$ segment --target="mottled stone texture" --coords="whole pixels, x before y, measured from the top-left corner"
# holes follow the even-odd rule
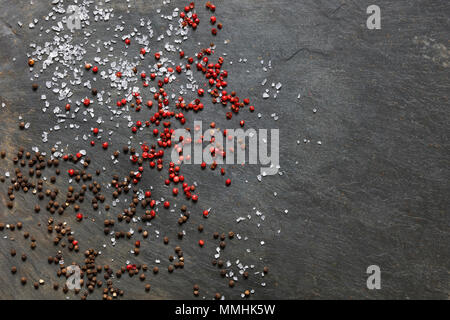
[[[173,239],[168,247],[155,240],[154,232],[135,261],[152,266],[155,258],[162,258],[158,276],[148,273],[147,280],[153,285],[150,293],[144,293],[144,283],[126,277],[117,285],[125,290],[125,297],[135,299],[192,298],[192,284],[199,283],[201,295],[209,299],[218,291],[228,298],[238,298],[242,290],[256,288],[255,299],[387,299],[448,299],[449,295],[449,117],[449,1],[405,1],[383,0],[372,1],[290,0],[217,0],[217,18],[225,27],[215,39],[218,53],[227,52],[230,88],[237,89],[241,97],[249,96],[258,111],[246,119],[246,127],[279,128],[281,132],[281,167],[284,175],[257,180],[258,166],[226,167],[234,183],[227,189],[219,173],[192,167],[185,170],[187,179],[199,181],[200,203],[191,207],[192,218],[185,228],[188,234],[182,242],[178,240],[175,214],[163,214],[149,230],[157,229]],[[40,93],[44,92],[45,76],[39,79],[41,90],[32,93],[26,55],[38,32],[27,27],[33,16],[39,18],[38,28],[43,24],[42,17],[50,11],[49,1],[14,1],[0,0],[0,100],[7,105],[0,110],[1,147],[10,153],[18,146],[50,148],[41,142],[40,135],[54,120],[51,112],[41,113]],[[18,193],[15,209],[10,212],[5,207],[7,184],[1,184],[0,220],[12,223],[20,220],[39,241],[34,251],[16,230],[13,242],[2,238],[9,232],[0,232],[0,298],[65,298],[61,290],[55,292],[50,285],[56,277],[56,266],[47,264],[46,257],[55,254],[57,249],[48,242],[51,238],[37,222],[45,224],[47,213],[33,214],[34,197]],[[211,234],[230,230],[250,238],[246,241],[230,240],[222,258],[256,265],[259,271],[266,264],[271,272],[263,279],[254,275],[230,289],[210,262],[214,251]],[[74,227],[83,249],[92,246],[102,251],[99,263],[115,266],[130,258],[131,241],[120,241],[115,248],[109,247],[109,238],[102,235],[102,223],[105,216],[115,217],[116,209],[99,217],[95,223],[74,224],[71,209],[64,216]],[[162,1],[137,1],[131,15],[126,12],[125,2],[114,1],[115,11],[134,25],[136,15],[152,17]],[[188,114],[188,121],[200,118],[218,123],[218,127],[237,127],[238,119],[227,122],[221,107],[209,105],[198,115]],[[202,1],[200,10],[201,26],[184,46],[190,55],[199,42],[208,45],[210,30]],[[167,275],[167,258],[176,244],[184,247],[186,268]],[[380,265],[382,274],[382,290],[369,291],[366,287],[366,268],[373,264]],[[382,30],[366,29],[366,9],[372,3],[381,7]],[[264,78],[284,84],[277,99],[263,100],[261,83]],[[267,216],[257,228],[258,217],[236,225],[235,219],[252,212],[254,206]],[[73,151],[87,146],[67,134],[49,139],[71,145]],[[124,125],[115,133],[113,151],[127,141],[130,130]],[[143,183],[162,186],[166,173],[153,171],[144,178]],[[110,172],[125,174],[129,169],[122,156],[121,167],[106,163]],[[98,154],[92,162],[92,168],[101,168],[109,156]],[[18,131],[19,114],[32,125],[28,131]],[[259,59],[272,60],[272,69],[263,73]],[[47,284],[38,290],[32,289],[31,282],[44,278]],[[200,217],[201,210],[215,208],[206,222]],[[66,254],[66,262],[81,261],[81,255]],[[195,228],[202,221],[205,226],[205,235],[199,236]],[[95,36],[107,40],[111,34],[99,29]],[[25,289],[19,284],[22,274],[30,280]],[[158,187],[154,195],[165,196],[168,188]],[[153,18],[156,32],[164,31],[158,20]],[[202,250],[196,243],[201,236],[207,240]],[[8,251],[15,247],[19,255],[11,259]],[[26,264],[19,261],[23,251],[29,256]],[[8,272],[12,265],[19,267],[16,276]],[[0,160],[1,174],[6,170],[6,160]],[[114,122],[107,121],[103,128],[114,128]],[[173,5],[184,6],[187,1],[173,1]],[[85,131],[93,124],[80,123]],[[248,58],[248,63],[238,63],[239,58]],[[24,23],[23,29],[16,26],[19,19]],[[47,93],[52,105],[57,100]],[[278,113],[278,122],[269,116]],[[50,37],[44,34],[38,43]],[[302,143],[304,138],[312,140],[307,144]],[[103,173],[102,182],[110,177]],[[89,208],[89,198],[83,206]],[[98,292],[91,297],[101,298]],[[80,97],[87,95],[80,89]]]

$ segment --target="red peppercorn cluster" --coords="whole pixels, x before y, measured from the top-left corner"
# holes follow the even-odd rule
[[[194,12],[195,4],[196,3],[192,2],[187,6],[185,6],[184,10],[185,11],[180,13],[180,18],[182,18],[183,19],[182,24],[183,27],[189,26],[193,29],[196,29],[200,22],[200,20],[198,17],[197,13]]]

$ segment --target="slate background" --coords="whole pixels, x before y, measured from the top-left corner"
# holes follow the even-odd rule
[[[230,87],[237,88],[241,96],[249,96],[263,117],[246,116],[247,127],[279,128],[281,133],[281,176],[265,177],[261,183],[256,180],[259,168],[255,166],[226,168],[233,180],[232,188],[225,188],[221,174],[192,168],[185,174],[189,181],[199,181],[200,202],[190,209],[194,212],[213,206],[215,212],[204,224],[207,244],[204,249],[198,248],[196,227],[203,219],[194,215],[185,228],[189,235],[181,242],[174,238],[178,228],[175,214],[160,217],[155,227],[173,238],[170,246],[163,246],[161,239],[144,248],[136,261],[149,264],[159,257],[163,259],[161,269],[165,269],[168,256],[176,244],[182,244],[187,261],[185,268],[169,276],[163,270],[156,277],[148,273],[147,281],[152,284],[152,293],[145,293],[139,279],[123,278],[118,286],[125,290],[125,299],[192,299],[192,283],[199,283],[202,296],[208,299],[219,291],[228,299],[239,298],[239,293],[248,288],[256,288],[254,299],[449,299],[449,293],[449,142],[449,1],[436,1],[226,0],[216,0],[217,16],[225,28],[214,40],[220,52],[227,52],[234,65],[228,65]],[[44,89],[45,77],[40,78],[41,89],[36,93],[31,91],[26,54],[38,31],[26,27],[33,17],[42,17],[50,11],[49,1],[14,1],[0,0],[0,102],[7,103],[0,118],[1,148],[11,153],[18,146],[50,148],[51,144],[43,144],[40,135],[54,120],[49,121],[50,113],[42,114],[40,96]],[[44,210],[38,215],[33,214],[34,198],[20,194],[11,213],[5,206],[6,184],[1,184],[0,220],[10,223],[21,221],[38,240],[38,247],[33,252],[18,232],[2,231],[0,243],[0,299],[66,299],[61,290],[55,293],[50,284],[56,277],[56,267],[47,265],[46,256],[56,253],[53,244],[45,245],[50,237],[37,223],[45,223],[48,214]],[[231,289],[210,262],[215,247],[209,238],[213,231],[226,232],[230,230],[248,236],[249,241],[230,240],[223,258],[256,264],[258,271],[266,264],[271,271],[263,280],[255,276]],[[110,241],[101,233],[103,216],[94,223],[72,224],[83,246],[99,246]],[[127,14],[125,2],[113,1],[116,15],[120,13],[133,24],[137,14],[150,18],[161,1],[135,1],[133,13]],[[114,257],[117,264],[131,257],[129,241],[120,241],[115,248],[107,247],[97,262],[113,264],[108,258]],[[373,264],[380,265],[382,273],[382,290],[371,291],[366,288],[366,268]],[[366,29],[366,9],[372,3],[381,7],[382,30]],[[269,83],[281,81],[283,86],[277,99],[263,100],[261,82],[266,77]],[[198,115],[207,123],[213,120],[221,126],[228,125],[221,111],[210,108]],[[266,215],[266,220],[257,228],[256,218],[236,225],[235,218],[252,212],[254,206]],[[52,143],[60,140],[75,150],[87,147],[80,141],[74,142],[70,135],[50,138]],[[130,130],[123,126],[111,140],[118,149],[126,141]],[[201,28],[192,34],[192,45],[209,38],[209,28]],[[157,187],[163,184],[164,174],[152,173],[142,181]],[[19,114],[32,124],[29,130],[18,131]],[[264,73],[258,59],[271,60],[273,68]],[[125,173],[130,167],[107,164],[108,170]],[[36,291],[30,283],[40,278],[46,279],[46,285]],[[92,169],[103,167],[104,162],[99,155],[92,163]],[[19,284],[21,274],[30,278],[26,289]],[[1,172],[11,169],[9,161],[1,160]],[[19,273],[13,277],[9,271],[12,265],[17,265]],[[23,251],[28,255],[27,263],[18,262]],[[12,259],[8,251],[15,247],[19,255]],[[66,261],[81,259],[81,255],[67,255]],[[297,145],[296,140],[311,139],[311,143]],[[185,6],[184,1],[172,1],[171,6]],[[163,196],[168,192],[165,187],[154,193]],[[248,58],[247,64],[237,63],[238,58]],[[269,116],[277,112],[279,120],[275,121]],[[23,28],[17,27],[17,19],[25,23]],[[5,235],[13,236],[15,241],[3,239]],[[89,298],[101,298],[98,291]],[[114,122],[107,122],[104,127],[113,127]],[[206,18],[202,6],[198,11]]]

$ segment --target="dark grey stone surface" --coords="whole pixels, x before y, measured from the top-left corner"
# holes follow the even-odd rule
[[[449,131],[449,1],[330,1],[216,0],[217,16],[225,28],[214,40],[218,53],[227,52],[230,90],[236,88],[242,97],[249,96],[257,108],[255,114],[245,116],[247,127],[280,129],[281,176],[264,177],[262,182],[257,182],[258,166],[226,167],[234,183],[226,189],[220,174],[193,168],[183,171],[189,181],[198,180],[199,203],[190,209],[197,213],[185,228],[188,233],[184,240],[178,241],[175,236],[179,230],[174,213],[154,222],[157,228],[174,239],[169,247],[160,241],[151,241],[136,260],[150,265],[154,259],[171,255],[174,242],[182,244],[187,261],[185,268],[168,275],[164,269],[158,276],[148,275],[152,293],[145,293],[139,279],[123,278],[117,285],[125,290],[125,299],[192,298],[192,283],[199,283],[202,295],[209,299],[218,291],[228,299],[239,298],[242,290],[255,288],[254,299],[387,299],[449,299],[449,292]],[[12,152],[18,146],[48,148],[40,137],[52,114],[41,114],[40,92],[31,92],[26,53],[30,42],[43,42],[27,26],[34,16],[41,18],[51,10],[48,1],[14,1],[0,0],[0,101],[7,104],[0,111],[1,148]],[[0,220],[11,223],[21,220],[38,239],[38,248],[32,252],[20,233],[0,232],[0,298],[66,298],[61,291],[55,292],[50,284],[56,277],[56,267],[47,265],[46,257],[55,253],[55,247],[46,243],[51,238],[37,223],[45,223],[48,213],[33,214],[34,198],[21,194],[13,211],[5,209],[6,184],[1,184]],[[216,246],[210,245],[210,233],[231,230],[248,237],[248,241],[233,239],[224,251],[224,258],[256,265],[257,271],[267,264],[271,270],[264,279],[254,276],[231,289],[210,262]],[[129,259],[130,241],[120,241],[114,249],[102,232],[102,216],[97,223],[74,225],[83,247],[96,247],[102,251],[100,264]],[[151,17],[162,1],[134,1],[132,14],[127,14],[125,2],[112,1],[117,16],[121,13],[130,24],[136,23],[136,16]],[[382,274],[382,289],[371,291],[366,288],[366,267],[379,264]],[[381,7],[382,30],[367,30],[366,7],[375,3]],[[204,22],[188,41],[193,45],[211,40],[202,1],[199,11]],[[194,117],[208,123],[213,120],[221,127],[229,126],[221,110],[211,107]],[[284,84],[277,98],[262,100],[263,78]],[[167,194],[167,188],[162,186],[166,174],[153,171],[142,181],[161,188],[155,192],[160,196]],[[48,284],[37,290],[19,285],[20,273],[32,280],[44,278]],[[198,249],[196,225],[202,221],[205,225],[207,247]],[[112,142],[118,148],[128,140],[129,129],[122,125]],[[73,152],[86,146],[67,135],[53,138],[71,146]],[[93,169],[102,167],[110,154],[98,154],[92,164]],[[18,131],[19,114],[32,124],[29,130]],[[253,207],[264,213],[266,218],[258,229]],[[263,73],[258,58],[272,61],[272,69]],[[213,206],[214,214],[204,222],[199,212]],[[126,161],[120,166],[107,167],[112,171],[129,172]],[[236,224],[235,219],[251,213],[252,220]],[[65,261],[81,261],[81,255],[68,255]],[[18,275],[11,275],[9,270],[14,263],[19,267]],[[12,259],[9,255],[10,247],[15,247],[19,255]],[[19,262],[22,251],[29,256],[26,264]],[[2,159],[0,166],[3,174],[9,163]],[[173,1],[172,6],[185,6],[186,1]],[[15,238],[14,242],[2,238],[8,234]],[[46,83],[41,76],[39,82],[43,91]],[[16,26],[19,19],[24,23],[23,29]],[[239,58],[248,58],[247,63],[238,63]],[[81,124],[85,131],[93,124]],[[104,174],[101,179],[105,183],[110,177]],[[278,121],[270,117],[272,113],[278,114]],[[165,259],[160,267],[168,266]]]

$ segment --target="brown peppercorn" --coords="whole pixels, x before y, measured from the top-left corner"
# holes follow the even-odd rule
[[[198,231],[201,232],[204,230],[204,227],[201,223],[198,227]]]
[[[265,273],[268,273],[269,269],[266,265],[263,269],[264,274]]]
[[[22,277],[21,280],[22,285],[25,285],[27,282],[27,278],[26,277]]]
[[[153,269],[153,273],[156,274],[159,272],[159,268],[155,266]]]
[[[12,274],[15,274],[17,271],[17,269],[14,265],[11,269]]]
[[[221,299],[221,294],[220,293],[216,293],[215,295],[215,299],[217,300]]]
[[[249,290],[245,290],[244,293],[247,298],[250,294],[250,291]]]
[[[16,250],[15,249],[11,249],[10,253],[12,257],[13,255],[13,258],[16,254]]]
[[[229,287],[234,287],[235,285],[235,284],[234,280],[230,280],[229,283]]]
[[[151,285],[150,284],[146,284],[145,287],[145,291],[148,291],[146,292],[150,291],[151,287]]]
[[[174,269],[173,265],[169,265],[168,268],[168,272],[171,273],[172,273]]]
[[[141,273],[140,277],[139,277],[141,281],[144,281],[146,277],[144,273]]]

